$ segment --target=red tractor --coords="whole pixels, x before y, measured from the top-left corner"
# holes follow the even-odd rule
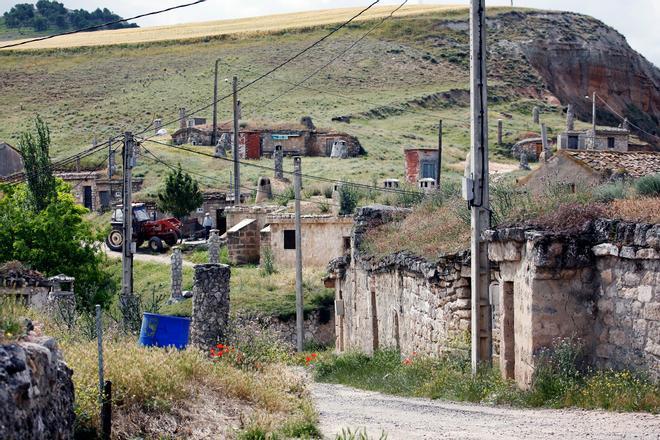
[[[133,222],[133,239],[139,249],[147,241],[149,249],[155,252],[161,252],[163,249],[163,241],[169,246],[174,246],[181,238],[181,228],[182,224],[177,218],[170,218],[158,220],[152,220],[148,214],[144,204],[132,204]],[[123,233],[123,208],[119,205],[113,212],[111,221],[112,229],[106,239],[106,243],[109,248],[114,251],[122,251],[124,238]]]

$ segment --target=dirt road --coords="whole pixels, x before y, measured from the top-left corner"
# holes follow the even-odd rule
[[[171,254],[154,254],[148,251],[149,250],[140,249],[137,254],[134,254],[134,260],[139,261],[145,262],[149,262],[169,265],[171,262],[170,258]],[[103,243],[102,249],[106,254],[109,258],[116,259],[121,259],[122,253],[120,252],[115,252],[111,250]],[[193,267],[194,265],[192,262],[184,260],[182,265]]]
[[[660,439],[660,416],[647,414],[621,414],[598,411],[564,410],[528,410],[455,403],[389,396],[378,393],[356,390],[339,385],[313,384],[313,393],[320,415],[321,429],[326,438],[334,439],[336,434],[341,432],[342,428],[356,429],[364,426],[372,438],[378,439],[383,431],[389,440],[436,439],[610,439]]]

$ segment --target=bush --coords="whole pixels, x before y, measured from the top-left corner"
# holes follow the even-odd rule
[[[289,201],[291,200],[295,200],[295,191],[293,187],[289,185],[282,193],[278,194],[277,194],[275,199],[277,203],[283,206],[287,206]]]
[[[352,215],[356,209],[359,199],[359,193],[356,188],[348,184],[344,184],[339,187],[340,204],[340,208],[339,215]]]
[[[266,246],[262,252],[261,261],[261,276],[269,276],[277,272],[274,263],[274,256],[272,251],[270,247]]]
[[[602,203],[609,203],[615,200],[624,199],[626,196],[626,188],[622,181],[615,183],[607,184],[594,188],[594,197],[595,201]]]
[[[333,188],[329,186],[325,186],[323,190],[323,193],[326,199],[332,199],[333,193]]]
[[[660,173],[645,176],[639,179],[635,183],[635,187],[639,195],[653,197],[660,196]]]

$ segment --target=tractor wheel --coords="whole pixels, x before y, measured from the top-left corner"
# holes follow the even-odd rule
[[[122,251],[123,243],[124,240],[122,231],[116,230],[112,230],[109,234],[106,239],[106,243],[109,249],[113,251],[118,252]]]
[[[161,239],[157,237],[153,237],[149,240],[148,245],[149,249],[153,252],[157,253],[161,253],[163,250],[163,243]]]
[[[173,234],[168,234],[164,239],[165,243],[169,246],[171,247],[176,245],[178,243],[179,239],[179,238],[176,233],[171,233]]]

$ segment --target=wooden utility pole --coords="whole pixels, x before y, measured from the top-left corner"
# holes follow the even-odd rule
[[[113,149],[112,151],[112,146],[113,140],[111,137],[108,142],[108,179],[112,179],[115,169],[115,155]]]
[[[489,199],[488,128],[487,97],[485,0],[471,0],[470,12],[471,80],[471,150],[470,177],[472,189],[471,194],[466,194],[471,206],[471,228],[472,232],[471,249],[471,345],[472,373],[476,375],[479,364],[491,361],[491,327],[489,296],[489,286],[490,276],[487,243],[482,240],[482,232],[490,227],[489,208]]]
[[[132,203],[132,169],[134,165],[134,152],[135,144],[132,132],[126,132],[124,137],[123,160],[123,223],[122,262],[122,288],[120,301],[123,317],[123,321],[125,329],[132,329],[136,321],[138,311],[136,308],[137,302],[133,294],[133,256],[134,250],[133,246]]]
[[[443,121],[441,120],[439,121],[438,136],[438,155],[437,178],[437,186],[436,184],[437,191],[441,191],[441,176],[442,164],[443,142]]]
[[[212,135],[211,142],[212,146],[217,146],[217,115],[218,93],[218,74],[220,58],[215,61],[214,89],[213,102],[213,118]]]
[[[233,78],[233,148],[234,174],[234,205],[240,205],[240,175],[239,152],[239,125],[238,102],[238,79],[235,75]]]
[[[302,250],[301,227],[301,189],[302,185],[301,180],[301,157],[297,156],[294,159],[294,180],[295,202],[295,239],[296,261],[296,324],[297,348],[298,352],[302,352],[304,345],[304,320],[302,274]]]
[[[497,134],[497,142],[499,146],[503,145],[503,121],[502,119],[498,119]]]

